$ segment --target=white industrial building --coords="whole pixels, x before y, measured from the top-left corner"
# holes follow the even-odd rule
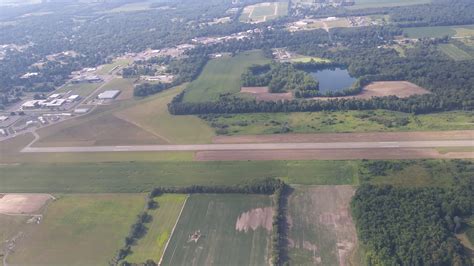
[[[98,99],[105,100],[115,99],[120,93],[122,91],[118,90],[108,90],[103,92],[98,95]]]
[[[73,102],[79,99],[79,95],[72,95],[67,98],[67,99],[69,102]]]

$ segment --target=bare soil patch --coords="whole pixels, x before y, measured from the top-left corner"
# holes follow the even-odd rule
[[[333,97],[318,97],[312,98],[318,100],[341,99],[349,99],[353,98],[362,99],[369,99],[375,97],[395,96],[399,98],[407,98],[414,95],[418,95],[429,94],[429,91],[417,85],[407,81],[382,81],[378,82],[373,82],[367,86],[363,88],[362,92],[359,94],[351,96]]]
[[[440,131],[418,132],[378,132],[356,133],[331,133],[309,134],[282,134],[260,135],[225,136],[215,136],[212,143],[295,143],[318,142],[350,142],[381,141],[412,141],[447,140],[465,140],[474,139],[474,130],[458,130],[456,131]]]
[[[38,214],[42,208],[46,205],[47,202],[53,198],[51,195],[47,194],[1,194],[0,201],[0,214],[7,214],[11,215],[22,214]]]
[[[270,93],[268,87],[242,87],[241,89],[241,93],[246,94],[248,94],[254,96],[257,101],[274,101],[285,100],[289,100],[293,99],[293,96],[291,92],[283,93]]]
[[[266,207],[264,208],[257,208],[240,214],[236,222],[235,228],[237,231],[241,231],[248,232],[251,228],[252,232],[261,227],[265,228],[268,232],[272,230],[273,207]]]
[[[280,150],[276,151],[272,150],[248,151],[200,151],[195,154],[195,160],[200,161],[245,161],[252,160],[256,161],[277,160],[341,160],[364,159],[427,159],[431,158],[450,159],[474,159],[474,152],[455,152],[441,153],[435,149],[427,148],[408,149],[408,148],[403,149],[391,148],[387,149],[381,148],[379,149],[347,149],[295,150]]]

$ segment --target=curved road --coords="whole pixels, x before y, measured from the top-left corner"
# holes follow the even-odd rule
[[[428,148],[451,147],[474,147],[474,139],[466,140],[451,140],[411,141],[373,142],[345,142],[291,143],[264,143],[220,144],[203,144],[181,145],[151,145],[129,146],[101,146],[79,147],[26,147],[20,152],[27,153],[41,153],[80,152],[119,152],[142,151],[230,151],[234,150],[239,151],[246,150],[250,151],[255,150],[292,150],[325,149],[361,149],[414,148]]]

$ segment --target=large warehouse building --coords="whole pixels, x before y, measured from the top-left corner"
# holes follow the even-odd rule
[[[121,91],[119,90],[108,90],[103,92],[98,95],[98,99],[104,100],[109,99],[114,99],[119,95]]]

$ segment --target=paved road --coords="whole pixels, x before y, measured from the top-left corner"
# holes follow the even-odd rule
[[[429,141],[404,141],[382,142],[338,142],[316,143],[266,143],[244,144],[207,144],[185,145],[153,145],[131,146],[102,146],[80,147],[26,147],[20,152],[29,153],[47,153],[70,152],[114,152],[147,151],[230,151],[234,150],[238,151],[247,150],[287,150],[330,149],[378,149],[382,148],[386,149],[395,148],[426,148],[449,147],[474,147],[474,140],[451,140]]]

